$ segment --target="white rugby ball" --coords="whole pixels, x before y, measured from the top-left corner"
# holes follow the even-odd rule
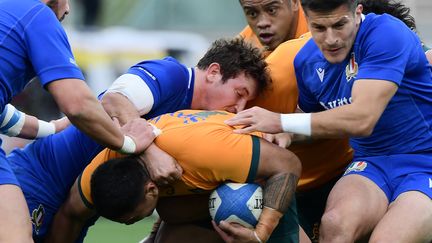
[[[218,225],[221,220],[238,223],[249,228],[254,228],[258,222],[263,206],[263,196],[262,189],[258,184],[244,183],[224,183],[214,190],[211,194],[209,200],[209,207],[210,215]]]

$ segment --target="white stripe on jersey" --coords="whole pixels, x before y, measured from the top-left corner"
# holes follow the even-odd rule
[[[113,82],[113,83],[108,89],[105,93],[119,93],[125,96],[132,102],[139,113],[141,117],[142,116],[148,113],[152,108],[154,104],[154,98],[152,93],[150,89],[143,79],[137,75],[131,74],[123,74]]]

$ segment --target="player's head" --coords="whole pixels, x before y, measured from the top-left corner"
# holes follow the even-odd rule
[[[266,63],[262,57],[262,54],[259,49],[254,47],[240,38],[235,38],[231,39],[220,39],[213,42],[211,46],[204,56],[197,64],[197,68],[203,75],[203,84],[201,84],[200,94],[193,94],[200,98],[200,104],[196,105],[193,101],[193,109],[220,110],[226,110],[234,113],[244,109],[247,101],[251,100],[264,91],[271,82]]]
[[[362,6],[357,4],[357,0],[303,0],[301,1],[308,23],[309,29],[315,42],[329,63],[340,63],[349,55],[357,34],[361,22],[362,14]]]
[[[54,12],[57,18],[61,21],[65,18],[68,13],[69,15],[69,0],[42,0],[43,2],[47,4],[47,6],[51,8]]]
[[[129,157],[113,159],[101,164],[94,172],[91,178],[91,194],[96,211],[102,216],[108,219],[125,224],[132,224],[146,217],[151,215],[156,206],[158,197],[158,187],[151,181],[147,171],[144,166],[140,163],[137,156],[129,156]]]
[[[298,20],[298,13],[300,4],[299,0],[239,0],[244,12],[248,24],[259,39],[262,45],[268,50],[272,51],[283,42],[295,38],[296,31],[296,27]]]
[[[386,13],[391,15],[399,19],[405,23],[410,29],[416,31],[416,25],[414,17],[410,15],[410,8],[406,6],[400,1],[388,0],[359,0],[359,4],[363,5],[363,13],[367,14],[370,13],[382,14]]]

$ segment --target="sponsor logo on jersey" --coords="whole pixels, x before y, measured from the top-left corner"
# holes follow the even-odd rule
[[[323,82],[325,73],[325,69],[321,68],[317,68],[319,69],[316,69],[316,71],[321,82]]]
[[[341,106],[349,104],[353,103],[352,102],[352,97],[342,97],[344,98],[339,98],[336,100],[335,100],[325,103],[321,101],[320,102],[321,106],[327,110],[335,108]]]
[[[432,179],[430,177],[429,180],[429,188],[432,188]]]
[[[69,61],[70,63],[76,66],[78,66],[75,60],[71,57],[70,56]]]
[[[348,168],[345,172],[344,175],[345,175],[351,172],[361,172],[365,170],[367,166],[367,162],[363,161],[355,161],[357,162],[352,162]]]
[[[39,204],[38,208],[37,208],[32,211],[31,218],[32,223],[34,226],[34,230],[36,234],[38,234],[41,227],[42,226],[45,215],[45,210],[42,204]]]
[[[347,82],[350,82],[354,77],[355,79],[358,73],[358,65],[356,61],[355,60],[355,55],[353,51],[351,54],[351,57],[348,64],[347,65],[345,70]]]
[[[167,115],[169,116],[183,119],[183,123],[186,124],[195,123],[200,121],[204,121],[208,118],[212,116],[219,115],[228,115],[228,113],[227,112],[219,111],[200,111],[195,113],[187,114],[181,111],[177,111],[179,112],[176,112],[165,114],[148,120],[156,124],[163,116]]]

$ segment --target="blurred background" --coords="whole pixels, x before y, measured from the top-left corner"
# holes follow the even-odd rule
[[[69,38],[77,63],[82,69],[89,85],[96,95],[105,89],[114,81],[116,77],[123,73],[132,65],[144,59],[155,59],[170,55],[177,58],[188,66],[194,66],[213,40],[222,37],[232,37],[241,31],[246,23],[238,0],[107,0],[70,0],[71,12],[63,23]],[[96,225],[90,229],[85,242],[92,243],[137,242],[149,233],[154,218],[150,218],[130,226],[126,226],[100,219]],[[36,81],[31,83],[24,93],[14,99],[13,104],[25,112],[39,117],[45,120],[52,120],[61,116],[55,104],[47,92],[40,88],[40,84]],[[432,11],[432,0],[407,0],[402,2],[411,7],[411,13],[415,17],[420,36],[427,45],[432,46],[432,19],[429,15]],[[16,141],[8,144],[15,146],[23,141]],[[6,142],[5,150],[11,149]]]

